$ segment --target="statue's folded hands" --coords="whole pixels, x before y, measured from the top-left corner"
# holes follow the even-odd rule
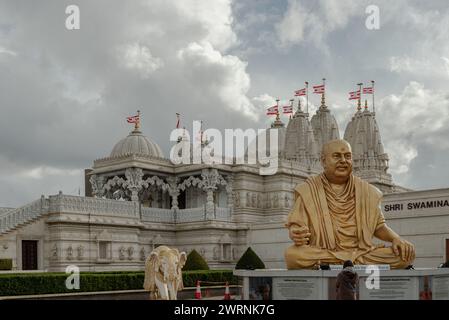
[[[305,226],[294,225],[289,228],[289,236],[296,246],[300,246],[309,244],[309,242],[311,234],[308,227],[306,226]]]

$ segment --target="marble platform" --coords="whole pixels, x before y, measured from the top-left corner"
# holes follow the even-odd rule
[[[243,280],[243,300],[335,300],[336,292],[335,286],[337,274],[341,271],[335,270],[296,270],[274,269],[266,269],[262,270],[234,270],[234,274]],[[357,294],[358,300],[449,300],[449,268],[406,270],[382,270],[370,268],[358,270],[359,280],[359,288]]]

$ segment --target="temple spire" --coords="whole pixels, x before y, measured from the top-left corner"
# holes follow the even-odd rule
[[[321,107],[326,108],[325,99],[325,80],[327,79],[323,78],[322,81],[323,79],[323,84],[324,88],[321,99]]]
[[[274,122],[272,123],[271,127],[274,128],[284,127],[284,124],[280,118],[279,105],[279,99],[276,99],[277,105],[277,109],[276,118]]]

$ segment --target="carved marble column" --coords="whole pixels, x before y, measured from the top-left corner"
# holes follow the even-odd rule
[[[201,174],[202,178],[203,189],[206,193],[206,219],[214,219],[214,203],[213,194],[217,187],[219,176],[217,169],[203,169]]]
[[[226,180],[227,183],[226,186],[227,197],[228,207],[232,213],[234,207],[233,188],[233,176],[231,175],[229,175]]]
[[[208,188],[205,188],[206,194],[206,218],[209,219],[213,219],[214,217],[214,200],[213,198],[214,188],[210,187],[206,187]]]
[[[131,191],[131,200],[134,201],[138,201],[139,199],[139,195],[138,197],[139,192],[142,188],[143,180],[142,180],[144,173],[143,175],[143,170],[140,168],[129,168],[125,170],[126,184],[127,189]]]
[[[177,210],[179,209],[178,204],[178,197],[180,193],[180,192],[178,188],[178,184],[179,178],[177,177],[169,177],[168,176],[167,181],[170,187],[169,188],[169,194],[171,198],[171,209],[173,210]]]
[[[91,182],[92,189],[92,193],[94,197],[101,197],[104,195],[104,191],[105,177],[103,176],[92,175],[89,180],[90,184]]]

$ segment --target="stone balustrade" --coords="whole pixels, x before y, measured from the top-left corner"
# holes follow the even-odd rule
[[[112,216],[117,216],[131,218],[139,218],[139,204],[136,202],[107,199],[75,196],[65,195],[60,194],[58,195],[49,197],[50,201],[50,212],[76,213],[83,214],[103,215]]]
[[[177,211],[176,220],[178,223],[189,222],[193,222],[206,220],[206,212],[205,207],[197,207],[199,208],[195,208],[179,209]]]
[[[9,211],[0,218],[0,234],[4,233],[20,225],[28,222],[34,219],[39,217],[44,214],[48,213],[49,206],[48,203],[48,199],[41,198],[26,205]]]
[[[215,217],[213,217],[217,220],[224,221],[230,221],[231,219],[231,212],[230,208],[222,207],[215,207]]]
[[[138,219],[140,218],[144,222],[176,223],[195,222],[207,220],[231,221],[231,208],[215,207],[213,216],[206,215],[206,208],[204,207],[181,209],[170,209],[141,207],[137,201],[123,201],[107,199],[74,196],[59,194],[47,199],[43,197],[27,205],[16,209],[12,209],[0,216],[0,234],[5,233],[21,225],[29,222],[48,213],[88,214],[102,216],[111,216]]]
[[[173,223],[175,223],[175,217],[174,210],[170,209],[158,208],[145,207],[141,207],[141,217],[142,221],[147,222]]]

